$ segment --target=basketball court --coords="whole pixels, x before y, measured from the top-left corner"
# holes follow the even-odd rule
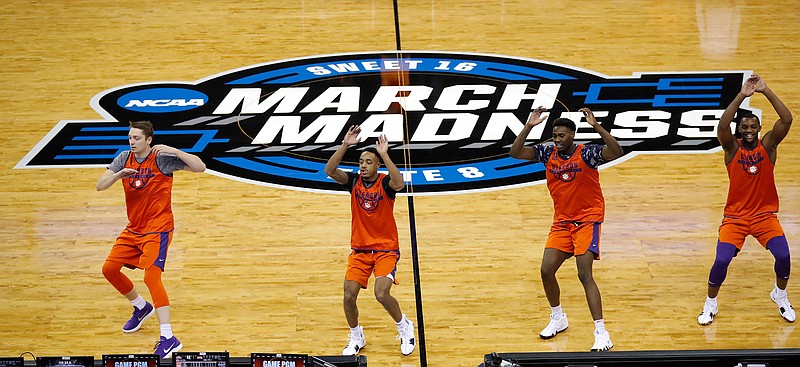
[[[130,316],[130,304],[102,277],[101,266],[114,240],[127,223],[121,185],[99,192],[94,188],[104,166],[17,167],[60,122],[105,120],[90,104],[100,92],[143,83],[195,83],[263,64],[328,55],[427,52],[459,59],[489,55],[494,61],[544,62],[608,80],[637,77],[643,73],[758,73],[798,118],[800,111],[799,61],[800,3],[757,0],[637,1],[398,1],[399,36],[392,1],[225,1],[137,2],[89,1],[7,2],[0,3],[0,100],[3,110],[0,161],[0,267],[0,356],[18,356],[26,351],[41,356],[149,353],[160,332],[153,317],[138,332],[123,335],[120,328]],[[342,309],[342,281],[349,249],[350,203],[348,195],[269,185],[211,169],[203,174],[176,172],[173,195],[176,228],[163,279],[171,300],[173,329],[187,351],[228,351],[231,357],[249,357],[251,353],[290,353],[326,356],[339,355],[349,333]],[[613,351],[759,349],[800,348],[800,330],[780,317],[768,294],[774,285],[773,258],[751,236],[731,265],[719,298],[719,314],[711,326],[698,325],[728,186],[721,149],[639,154],[599,170],[607,210],[601,241],[602,259],[594,264],[594,276],[602,293],[605,323],[614,343]],[[395,207],[402,256],[397,269],[399,284],[391,290],[408,317],[424,327],[427,366],[477,366],[489,352],[585,352],[591,347],[593,326],[573,260],[568,260],[558,273],[564,309],[570,320],[569,330],[548,341],[538,337],[550,314],[538,270],[554,209],[545,184],[515,184],[502,187],[398,197]],[[781,204],[779,217],[789,243],[795,270],[788,287],[789,299],[800,305],[800,286],[796,284],[800,243],[800,130],[796,125],[780,145],[775,177]],[[362,352],[370,366],[420,366],[420,349],[405,357],[400,354],[394,323],[372,296],[372,281],[357,302],[368,345]],[[765,133],[778,117],[765,97],[756,93],[748,107],[761,111]],[[410,201],[413,205],[421,309],[416,300],[411,241]],[[150,299],[140,271],[127,273],[145,299]],[[423,149],[416,149],[410,159],[428,157]],[[403,153],[394,161],[403,169]]]

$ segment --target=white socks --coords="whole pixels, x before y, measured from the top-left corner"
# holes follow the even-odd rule
[[[174,336],[171,328],[171,324],[161,324],[160,327],[161,332],[161,336],[167,339],[168,339]]]
[[[138,310],[140,310],[144,308],[146,304],[146,301],[139,295],[137,298],[129,302]]]
[[[396,324],[398,328],[404,327],[410,324],[410,319],[409,321],[405,314],[403,314],[401,321],[397,322]]]
[[[563,311],[561,305],[560,305],[553,307],[551,305],[551,315],[557,316],[561,316],[563,313]]]
[[[363,329],[359,326],[354,327],[356,328],[350,328],[350,334],[354,337],[363,338]]]
[[[604,330],[605,328],[604,323],[604,319],[597,319],[599,320],[594,320],[595,328],[597,330]]]

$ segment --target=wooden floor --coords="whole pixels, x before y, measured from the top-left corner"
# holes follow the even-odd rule
[[[121,85],[162,80],[190,81],[248,65],[310,55],[395,49],[392,1],[158,1],[129,2],[84,0],[0,2],[0,266],[0,356],[16,356],[28,350],[36,355],[93,355],[148,352],[159,333],[155,319],[130,336],[119,330],[130,315],[130,305],[104,279],[99,270],[115,237],[127,222],[120,185],[99,193],[93,186],[103,169],[12,169],[60,119],[99,119],[88,103],[99,92]],[[277,189],[237,182],[209,174],[180,173],[176,175],[174,206],[178,225],[164,279],[173,304],[173,327],[188,351],[229,350],[232,356],[248,356],[252,351],[338,355],[348,335],[340,299],[349,232],[348,197]],[[602,238],[603,259],[595,264],[595,275],[603,295],[606,322],[616,350],[766,348],[800,347],[800,330],[780,318],[768,295],[773,284],[772,257],[751,238],[733,263],[719,299],[721,312],[712,327],[699,327],[695,319],[702,305],[727,186],[722,153],[687,155],[642,155],[600,172],[608,210]],[[660,1],[568,1],[399,0],[403,49],[488,53],[546,60],[616,76],[655,71],[755,70],[799,117],[800,3],[796,1],[734,0]],[[553,207],[545,187],[541,185],[486,193],[415,198],[428,363],[432,366],[476,366],[488,352],[586,351],[591,347],[593,326],[572,260],[560,272],[564,308],[571,320],[570,330],[547,342],[537,337],[550,312],[537,274]],[[795,127],[781,145],[776,179],[781,200],[780,218],[790,243],[795,270],[800,266],[800,127]],[[400,356],[394,324],[371,296],[371,289],[358,300],[369,346],[364,351],[370,366],[419,366],[419,354]],[[396,210],[404,255],[398,271],[401,284],[392,290],[407,315],[415,315],[406,200],[398,200]],[[750,105],[763,110],[767,129],[777,117],[764,97],[757,94]],[[800,304],[800,287],[793,279],[789,287],[789,298]],[[148,296],[138,272],[131,274],[141,292]]]

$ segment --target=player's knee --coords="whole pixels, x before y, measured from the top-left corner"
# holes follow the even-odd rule
[[[540,274],[542,279],[550,279],[554,278],[556,273],[557,269],[555,266],[547,265],[543,264],[540,269]]]
[[[738,250],[735,246],[729,243],[718,242],[714,263],[711,268],[709,275],[709,285],[718,287],[722,285],[727,275],[727,270],[733,258]]]
[[[735,256],[738,249],[733,244],[722,242],[718,242],[716,252],[715,259],[713,267],[720,269],[727,269],[732,260]]]
[[[791,261],[790,256],[791,255],[787,252],[783,253],[773,253],[776,262],[782,263],[785,264],[789,264]]]
[[[392,296],[387,292],[376,292],[375,294],[375,298],[380,304],[384,304],[388,302],[392,299]]]
[[[120,272],[121,266],[119,266],[115,263],[110,261],[106,261],[103,266],[102,269],[102,273],[106,279],[112,279],[117,277]]]
[[[784,235],[770,239],[767,243],[767,248],[772,254],[777,261],[790,261],[790,253],[788,243]]]
[[[145,270],[144,278],[144,282],[149,289],[159,288],[163,288],[162,278],[161,275],[162,273],[160,269],[153,267]]]
[[[717,257],[714,262],[712,266],[713,269],[717,269],[724,270],[728,268],[732,260],[732,256],[731,258],[723,258]]]
[[[711,268],[709,275],[709,285],[719,286],[723,283],[727,275],[727,271],[733,257],[728,258],[726,257],[723,258],[717,257],[714,262]]]
[[[345,291],[343,297],[343,301],[344,303],[349,305],[351,304],[355,304],[357,300],[357,293]]]
[[[782,279],[788,279],[791,269],[791,264],[789,248],[785,236],[778,236],[780,237],[775,237],[769,240],[767,244],[767,249],[771,252],[775,259],[775,264],[774,268],[777,276]]]
[[[584,284],[588,284],[594,282],[593,278],[592,271],[587,269],[579,269],[578,273],[578,277],[581,283]]]

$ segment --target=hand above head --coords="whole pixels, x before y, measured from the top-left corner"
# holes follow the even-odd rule
[[[757,90],[757,86],[760,80],[762,84],[763,82],[757,74],[754,74],[746,80],[741,89],[741,93],[747,97],[753,96],[752,95]]]
[[[583,113],[583,114],[586,118],[587,121],[593,128],[599,125],[592,111],[587,107],[582,107],[579,111]]]
[[[767,87],[766,82],[759,75],[755,74],[749,79],[754,79],[755,81],[755,91],[761,93],[765,92],[764,91]]]
[[[532,127],[537,125],[544,121],[547,118],[542,114],[548,110],[543,107],[539,106],[532,111],[526,123],[526,125],[530,126]]]
[[[388,144],[388,140],[385,134],[381,134],[378,138],[377,142],[376,143],[376,150],[381,154],[387,153],[389,148]]]
[[[343,140],[343,143],[349,145],[355,145],[359,143],[361,139],[357,136],[361,131],[360,125],[354,125],[349,128]]]

